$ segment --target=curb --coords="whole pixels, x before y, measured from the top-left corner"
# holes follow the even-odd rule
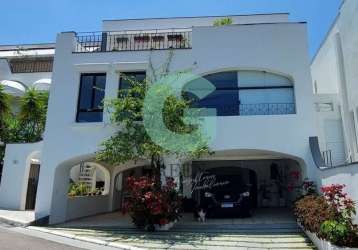
[[[77,236],[73,234],[58,232],[45,228],[38,227],[32,226],[26,226],[26,229],[31,230],[37,231],[58,236],[71,239],[85,242],[104,246],[113,247],[117,248],[121,250],[148,250],[145,248],[140,248],[127,245],[120,243],[113,242],[109,242],[93,238],[86,237],[82,236]]]
[[[11,226],[20,227],[25,227],[30,226],[32,222],[23,222],[10,219],[4,217],[0,217],[0,223],[3,223]]]

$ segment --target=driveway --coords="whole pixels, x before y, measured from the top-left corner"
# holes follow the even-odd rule
[[[43,239],[38,238],[29,236],[23,234],[10,231],[9,229],[0,225],[0,248],[3,250],[81,250],[81,248],[72,247]]]

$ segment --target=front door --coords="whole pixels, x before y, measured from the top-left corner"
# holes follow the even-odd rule
[[[31,164],[30,169],[29,175],[27,192],[25,209],[28,210],[34,210],[35,208],[36,196],[38,184],[40,169],[40,165],[38,164]]]

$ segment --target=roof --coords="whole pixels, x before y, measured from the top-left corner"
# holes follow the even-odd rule
[[[0,51],[7,51],[20,50],[18,49],[25,50],[32,50],[49,49],[55,49],[55,43],[40,43],[38,44],[26,44],[8,45],[0,45]]]
[[[172,19],[176,19],[195,18],[214,18],[233,17],[237,17],[252,16],[271,15],[290,15],[288,14],[290,13],[286,12],[279,13],[281,12],[277,13],[264,13],[250,14],[232,15],[221,15],[215,16],[217,15],[209,16],[193,16],[175,17],[166,17],[148,18],[137,18],[119,19],[105,19],[101,21],[120,21],[139,20],[155,20]]]

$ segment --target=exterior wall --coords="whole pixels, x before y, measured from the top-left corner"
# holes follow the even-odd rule
[[[110,212],[108,202],[109,204],[109,197],[108,195],[104,195],[102,196],[90,196],[76,197],[72,197],[68,198],[66,213],[66,221],[71,220],[82,217],[108,212]]]
[[[294,83],[297,114],[292,115],[212,117],[217,123],[217,136],[211,147],[214,151],[249,149],[257,149],[278,152],[296,157],[306,167],[305,175],[314,179],[315,174],[308,142],[308,137],[316,135],[312,88],[311,89],[306,36],[306,25],[297,23],[285,24],[237,25],[222,27],[193,27],[193,49],[175,50],[170,70],[174,71],[193,67],[193,72],[202,75],[219,71],[249,69],[264,70],[275,73],[280,73],[291,78]],[[69,167],[94,156],[101,142],[113,133],[114,129],[109,123],[109,116],[104,113],[104,123],[75,123],[79,85],[80,73],[91,72],[107,72],[106,98],[117,97],[119,77],[117,71],[138,70],[146,70],[150,56],[154,66],[163,65],[168,55],[168,51],[146,51],[91,53],[72,53],[75,42],[75,33],[61,33],[57,39],[53,78],[46,127],[43,156],[43,167],[40,175],[39,190],[37,198],[36,217],[40,218],[51,214],[50,223],[63,222],[67,215],[60,211],[67,208],[67,199],[66,195]]]
[[[347,154],[345,144],[343,126],[337,95],[333,94],[319,94],[315,96],[316,116],[319,129],[319,142],[320,148],[326,155],[326,164],[335,166],[345,164],[347,161]]]
[[[160,29],[186,28],[190,28],[194,26],[212,26],[214,21],[221,18],[226,16],[210,16],[206,17],[198,17],[176,18],[160,18],[144,19],[110,20],[105,20],[102,25],[103,31],[137,30]],[[233,24],[242,24],[265,23],[271,23],[288,22],[288,14],[283,13],[281,14],[264,14],[252,15],[244,16],[246,15],[238,16],[239,15],[229,16],[233,19]]]
[[[358,85],[356,84],[358,79],[358,74],[356,69],[358,64],[358,49],[356,45],[358,41],[358,33],[356,31],[358,22],[358,18],[355,14],[358,10],[358,2],[354,0],[345,0],[341,8],[340,12],[326,39],[313,61],[311,67],[313,83],[316,83],[316,87],[318,94],[336,94],[338,98],[338,104],[340,107],[344,133],[346,153],[346,158],[350,158],[353,161],[358,161],[358,140],[357,136],[358,132]]]
[[[25,206],[27,189],[29,172],[30,169],[31,159],[36,156],[37,160],[41,154],[42,146],[42,142],[37,143],[27,144],[10,144],[6,145],[6,149],[4,162],[4,166],[2,180],[0,186],[0,207],[9,209],[20,210],[24,210]]]

